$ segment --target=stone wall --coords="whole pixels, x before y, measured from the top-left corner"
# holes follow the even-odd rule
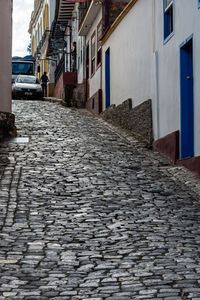
[[[15,118],[14,114],[6,112],[0,112],[0,140],[1,142],[4,138],[11,137],[15,137],[17,133],[17,131],[15,125]]]
[[[64,103],[67,107],[71,107],[84,108],[85,106],[85,88],[84,84],[69,84],[64,86],[62,100],[63,98]]]
[[[148,100],[137,106],[132,109],[132,99],[128,99],[118,106],[112,105],[106,110],[101,114],[102,118],[107,121],[119,126],[130,131],[135,135],[142,141],[151,146],[153,141],[152,118],[152,109],[151,100]]]
[[[64,86],[63,91],[62,99],[63,99],[66,106],[68,107],[75,106],[74,104],[73,106],[73,94],[74,90],[76,87],[76,85],[72,84],[68,84]]]
[[[84,83],[82,84],[76,84],[78,85],[74,88],[73,93],[73,102],[74,102],[76,107],[79,108],[84,108],[85,106],[85,85]]]

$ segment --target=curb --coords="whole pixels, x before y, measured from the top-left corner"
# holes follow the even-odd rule
[[[62,105],[64,105],[64,100],[62,99],[57,98],[53,97],[44,97],[44,99],[43,97],[44,101],[54,103],[58,103]]]

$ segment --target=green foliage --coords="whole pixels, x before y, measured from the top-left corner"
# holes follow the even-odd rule
[[[31,45],[31,41],[30,41],[28,46],[27,47],[27,51],[30,55],[32,52]]]

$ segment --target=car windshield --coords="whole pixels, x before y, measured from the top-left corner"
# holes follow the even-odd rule
[[[27,77],[29,76],[25,77],[18,77],[16,81],[19,83],[23,83],[34,84],[40,84],[40,80],[39,82],[38,78],[32,77]]]
[[[34,75],[34,70],[33,66],[34,67],[33,63],[23,62],[12,62],[12,74],[16,75],[19,74],[30,75]]]

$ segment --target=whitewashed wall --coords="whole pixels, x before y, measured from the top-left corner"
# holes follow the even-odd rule
[[[103,46],[103,109],[105,109],[105,52],[110,46],[110,67],[111,73],[110,77],[111,91],[111,104],[119,105],[125,100],[129,98],[133,98],[133,106],[138,105],[148,99],[152,99],[154,106],[155,94],[154,65],[153,42],[152,17],[152,0],[139,0],[132,8],[118,26]]]
[[[105,110],[105,52],[110,46],[111,80],[111,104],[120,104],[128,98],[132,98],[134,107],[147,99],[152,99],[153,122],[153,131],[155,140],[175,131],[180,129],[180,66],[179,45],[193,33],[194,69],[194,100],[195,122],[195,155],[200,155],[200,124],[199,120],[200,110],[200,38],[200,10],[198,6],[197,0],[174,0],[174,34],[170,40],[165,44],[163,42],[163,1],[153,0],[138,0],[129,12],[115,30],[103,46],[103,107]]]
[[[90,47],[89,56],[90,63],[89,70],[90,78],[89,82],[90,88],[90,97],[94,95],[101,87],[101,68],[96,68],[95,74],[91,77],[91,38],[98,25],[102,18],[102,10],[100,10],[88,33],[86,37],[86,46],[89,42]],[[95,53],[97,53],[97,43],[96,41],[96,46]],[[95,63],[95,67],[96,65],[96,61],[97,57],[96,56]],[[96,38],[97,36],[97,31],[96,33]]]
[[[200,124],[199,120],[200,110],[200,37],[200,8],[199,10],[197,0],[174,0],[174,36],[165,44],[163,44],[163,8],[162,1],[155,1],[156,23],[155,22],[156,36],[156,50],[158,54],[158,78],[159,114],[159,137],[162,137],[173,131],[180,129],[180,80],[179,45],[183,42],[193,33],[193,55],[194,60],[193,64],[194,68],[194,91],[195,135],[195,156],[200,155]]]
[[[0,3],[0,38],[1,42],[0,51],[0,111],[9,112],[11,112],[11,88],[12,68],[11,64],[12,50],[12,0],[1,0]]]
[[[85,46],[85,37],[80,36],[79,38],[78,36],[77,49],[77,59],[78,75],[78,83],[81,84],[85,78]]]

